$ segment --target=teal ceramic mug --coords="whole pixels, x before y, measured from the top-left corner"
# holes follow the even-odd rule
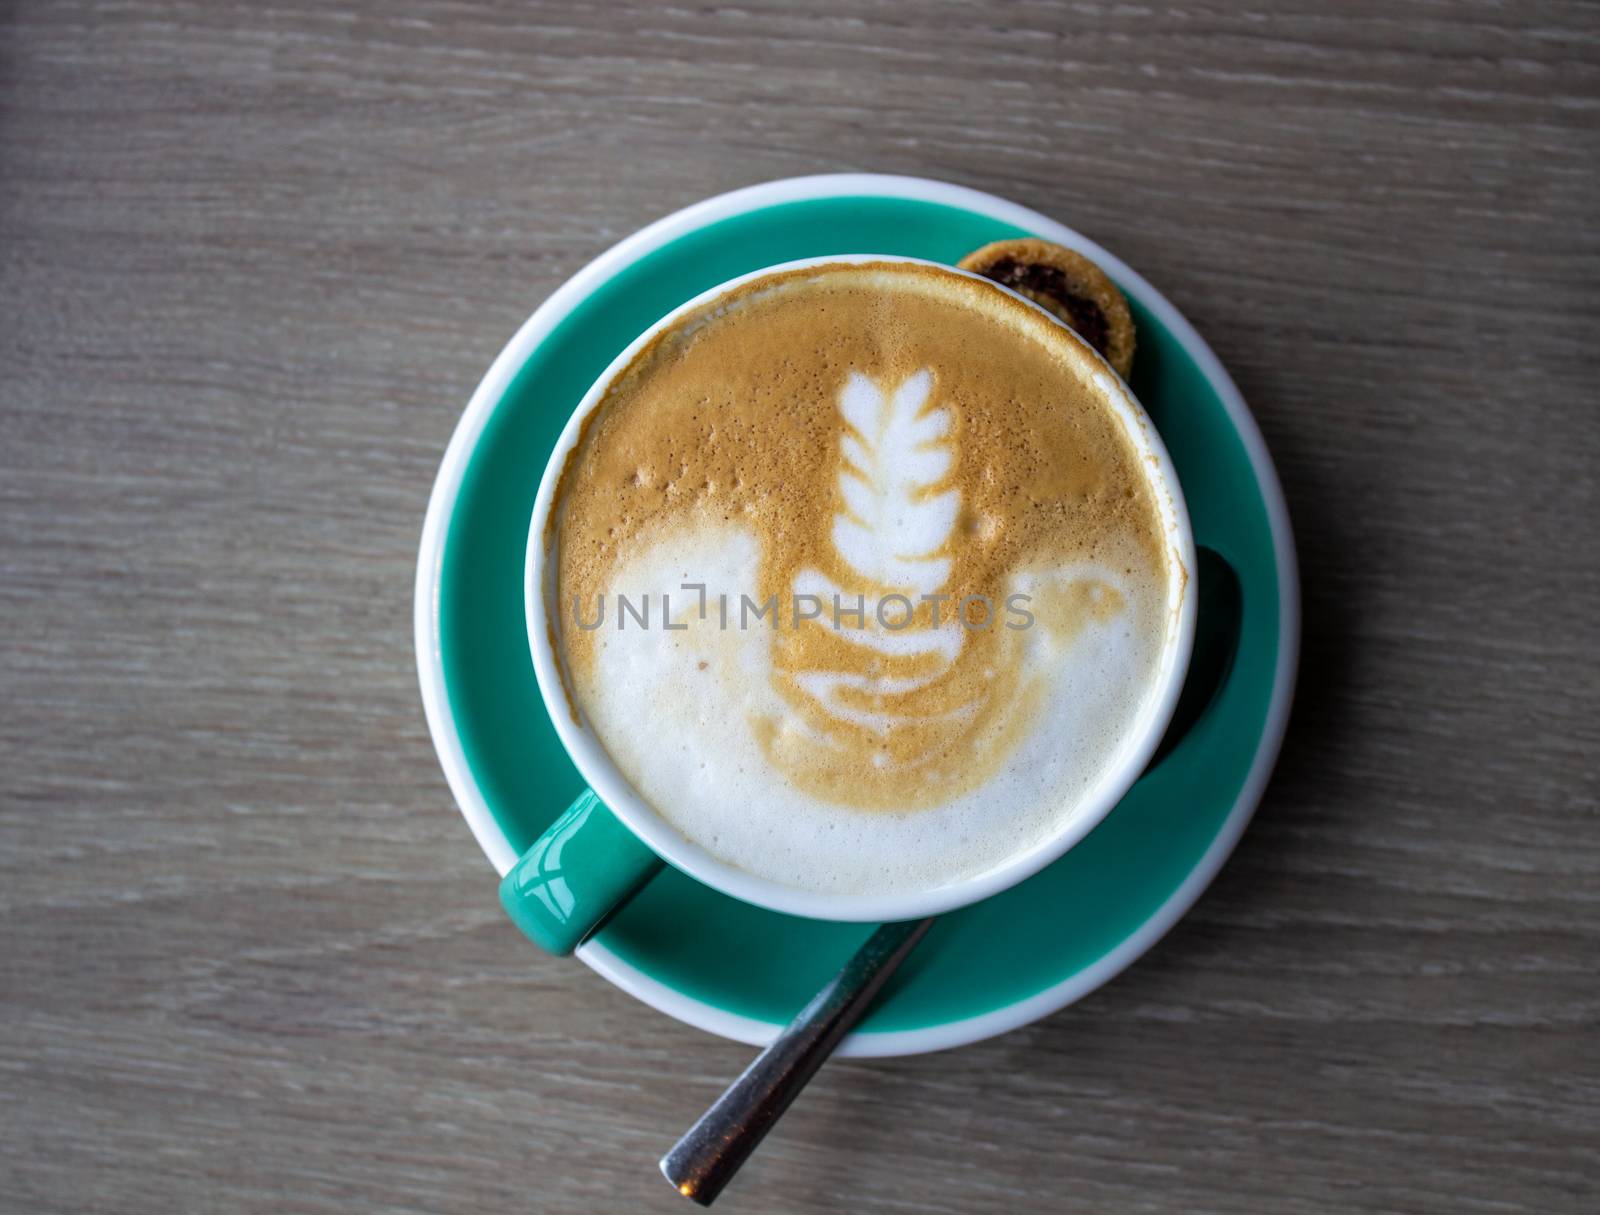
[[[1172,463],[1153,425],[1127,386],[1105,365],[1112,404],[1160,492],[1155,494],[1169,551],[1169,619],[1154,684],[1138,720],[1102,777],[1052,835],[983,874],[923,891],[882,895],[825,894],[788,887],[735,868],[678,834],[628,783],[566,694],[559,666],[559,613],[553,611],[554,542],[549,525],[556,484],[587,418],[638,352],[681,316],[765,277],[808,267],[875,261],[930,263],[891,255],[848,255],[789,262],[735,278],[688,301],[652,325],[616,357],[580,401],[551,453],[535,502],[526,551],[524,590],[529,643],[539,687],[560,741],[589,786],[504,876],[500,900],[513,921],[535,942],[552,953],[569,954],[667,864],[727,895],[780,912],[824,920],[886,922],[934,915],[990,897],[1036,873],[1083,839],[1116,805],[1152,759],[1178,703],[1193,646],[1196,614],[1195,551],[1186,507]],[[975,279],[987,290],[1007,289],[946,265],[942,270]],[[1081,341],[1062,324],[1063,341]]]

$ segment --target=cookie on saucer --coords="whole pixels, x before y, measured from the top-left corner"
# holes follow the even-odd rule
[[[1071,249],[1035,238],[999,240],[962,257],[958,267],[983,275],[1029,298],[1066,323],[1106,359],[1124,380],[1130,375],[1135,346],[1135,329],[1127,302],[1110,278],[1092,261]]]

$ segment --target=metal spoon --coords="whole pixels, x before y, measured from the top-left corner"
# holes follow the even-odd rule
[[[679,1193],[702,1206],[710,1205],[867,1008],[899,965],[923,937],[933,919],[887,924],[877,929],[845,965],[660,1161],[661,1172]]]

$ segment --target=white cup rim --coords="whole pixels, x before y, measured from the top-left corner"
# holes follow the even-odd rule
[[[548,564],[544,535],[558,482],[567,457],[581,437],[583,423],[613,381],[643,347],[679,317],[743,285],[775,274],[839,264],[896,263],[927,266],[972,278],[1036,307],[1030,300],[979,276],[944,263],[895,254],[835,254],[789,261],[739,275],[696,295],[652,324],[612,360],[580,399],[551,452],[536,496],[525,553],[524,602],[530,651],[541,695],[559,740],[590,787],[628,828],[663,859],[700,882],[740,900],[778,912],[822,920],[870,922],[905,920],[944,913],[998,894],[1047,867],[1088,835],[1119,803],[1149,763],[1175,711],[1192,651],[1196,617],[1194,539],[1182,490],[1166,447],[1131,389],[1100,358],[1131,440],[1149,463],[1162,490],[1158,504],[1177,563],[1169,576],[1179,583],[1155,694],[1147,699],[1141,733],[1123,746],[1121,758],[1100,777],[1095,789],[1055,833],[990,870],[941,887],[906,893],[854,895],[810,891],[783,885],[729,865],[684,837],[653,809],[631,785],[590,730],[570,712],[553,644],[554,632],[544,590]]]

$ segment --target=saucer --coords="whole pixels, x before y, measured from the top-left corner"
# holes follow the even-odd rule
[[[538,308],[499,356],[473,395],[447,449],[428,507],[416,581],[415,624],[419,674],[428,725],[454,798],[494,868],[502,875],[584,786],[551,727],[534,678],[523,618],[523,554],[535,493],[550,450],[575,405],[616,354],[659,317],[703,290],[751,270],[804,257],[846,253],[901,254],[949,263],[989,241],[1030,234],[1079,249],[1105,269],[1128,296],[1139,332],[1132,387],[1160,431],[1182,482],[1197,544],[1218,552],[1237,575],[1242,628],[1231,664],[1202,716],[1094,831],[1052,866],[1004,893],[940,918],[841,1051],[856,1056],[901,1056],[965,1044],[1030,1023],[1093,991],[1149,949],[1195,902],[1233,848],[1263,793],[1286,727],[1298,654],[1299,602],[1294,545],[1279,483],[1258,429],[1234,384],[1211,350],[1171,304],[1121,261],[1054,220],[989,194],[917,178],[833,174],[773,182],[708,199],[649,226],[596,258]],[[588,966],[654,1008],[705,1030],[751,1044],[766,1044],[868,935],[872,927],[786,916],[733,900],[668,867],[577,952]]]

